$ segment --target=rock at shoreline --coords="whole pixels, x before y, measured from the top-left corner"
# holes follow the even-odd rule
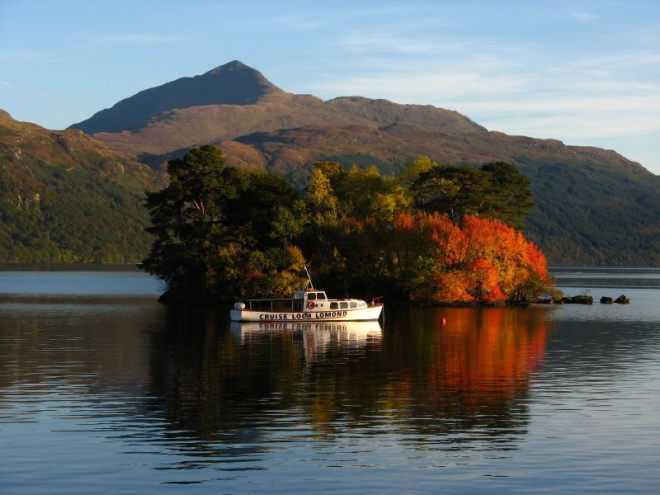
[[[615,301],[614,299],[614,303],[621,304],[629,304],[630,302],[630,298],[626,295],[621,294],[623,295],[619,296]]]
[[[613,303],[613,299],[611,297],[603,296],[602,298],[601,296],[600,303],[603,304],[611,304]]]
[[[564,304],[584,304],[589,305],[593,304],[593,297],[585,295],[578,295],[571,297],[564,297],[560,300]]]

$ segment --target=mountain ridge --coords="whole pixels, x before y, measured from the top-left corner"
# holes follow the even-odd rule
[[[211,143],[221,148],[229,165],[261,168],[286,176],[299,188],[303,187],[313,163],[324,160],[338,161],[344,165],[377,166],[385,173],[394,173],[407,161],[424,155],[439,163],[469,164],[476,166],[495,161],[506,161],[515,165],[528,177],[537,205],[526,222],[526,235],[540,245],[553,265],[598,265],[659,266],[660,260],[660,179],[638,164],[613,151],[587,146],[568,146],[558,140],[509,135],[483,127],[457,112],[426,105],[406,105],[358,96],[340,97],[325,101],[311,95],[297,95],[284,91],[271,83],[258,71],[234,61],[192,78],[183,78],[172,82],[196,80],[216,81],[215,76],[245,78],[255,82],[244,94],[232,93],[236,87],[230,84],[209,95],[195,95],[196,102],[208,103],[219,94],[232,98],[231,103],[203,104],[179,108],[157,109],[188,101],[171,82],[139,93],[113,106],[115,115],[106,128],[100,127],[102,112],[95,113],[97,128],[106,129],[91,135],[109,147],[158,170],[170,159],[182,156],[189,148]],[[153,96],[152,110],[131,121],[135,98],[145,92]],[[130,130],[111,131],[114,120],[125,120]]]

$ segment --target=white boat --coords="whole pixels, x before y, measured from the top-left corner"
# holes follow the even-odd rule
[[[280,322],[311,322],[334,321],[369,321],[378,320],[382,312],[384,305],[379,302],[379,298],[369,301],[357,299],[329,299],[324,291],[314,289],[310,278],[304,290],[295,291],[293,298],[271,299],[248,299],[235,303],[234,307],[230,312],[231,321]]]

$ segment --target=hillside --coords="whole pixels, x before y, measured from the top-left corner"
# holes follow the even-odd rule
[[[30,123],[17,122],[6,112],[0,111],[0,239],[0,262],[110,262],[119,263],[139,261],[146,253],[152,241],[143,229],[149,220],[142,206],[145,190],[162,187],[164,178],[151,169],[109,149],[103,144],[90,138],[77,130],[51,131]]]
[[[235,60],[199,76],[185,78],[140,92],[72,127],[82,129],[114,150],[157,168],[195,146],[216,143],[224,152],[229,164],[267,169],[289,177],[296,186],[302,187],[312,163],[322,160],[335,160],[347,165],[378,165],[383,171],[392,173],[408,160],[423,154],[440,163],[465,163],[477,165],[498,160],[514,163],[529,177],[537,205],[527,221],[528,236],[538,242],[554,265],[609,265],[660,266],[660,178],[614,152],[590,147],[566,146],[557,140],[543,140],[489,131],[457,112],[429,106],[405,105],[362,97],[342,97],[327,101],[308,95],[294,95],[277,88],[259,72]]]
[[[380,128],[371,126],[311,127],[253,134],[230,141],[216,143],[225,151],[229,163],[240,165],[252,162],[288,177],[301,188],[308,174],[309,164],[324,160],[337,161],[347,166],[376,164],[385,172],[395,172],[402,163],[425,154],[440,163],[482,164],[495,161],[506,161],[515,165],[529,177],[536,204],[526,223],[528,237],[540,245],[554,265],[603,265],[656,266],[660,265],[660,178],[614,152],[591,147],[567,146],[557,140],[541,140],[492,132],[461,136],[428,130],[410,124],[400,124]]]

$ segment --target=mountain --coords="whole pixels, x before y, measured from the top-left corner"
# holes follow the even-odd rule
[[[137,94],[73,127],[81,129],[116,150],[157,168],[195,145],[214,144],[222,148],[229,164],[267,169],[288,177],[301,188],[313,163],[322,160],[335,160],[347,166],[377,164],[383,172],[392,173],[408,160],[425,155],[440,163],[480,164],[501,160],[516,164],[529,178],[537,206],[528,217],[526,234],[540,245],[553,265],[609,265],[660,266],[660,178],[614,152],[591,147],[567,146],[557,140],[543,140],[489,131],[459,113],[431,106],[405,105],[362,97],[342,97],[327,101],[312,96],[287,93],[266,80],[261,73],[235,60],[199,76],[181,79]]]
[[[111,108],[100,111],[90,118],[71,127],[79,129],[88,134],[94,134],[100,132],[117,132],[135,130],[147,125],[150,119],[175,109],[213,105],[249,105],[257,103],[269,95],[283,92],[263,77],[261,73],[249,68],[237,60],[198,76],[181,78],[158,87],[146,90],[119,102]]]
[[[301,186],[309,171],[309,165],[322,160],[337,161],[347,166],[377,164],[384,172],[394,172],[399,165],[420,155],[425,155],[440,163],[483,164],[495,161],[505,161],[517,165],[521,172],[528,176],[536,205],[526,222],[526,236],[539,244],[553,265],[582,265],[660,266],[660,179],[635,162],[631,162],[615,152],[592,147],[567,146],[556,140],[542,140],[493,132],[460,135],[430,130],[411,124],[397,124],[384,127],[365,126],[311,127],[253,134],[217,144],[226,152],[229,161],[238,164],[256,164],[289,177],[292,182]]]
[[[434,130],[463,133],[482,132],[486,130],[459,113],[430,106],[400,105],[383,100],[374,100],[360,97],[338,98],[327,102],[310,95],[296,95],[282,91],[264,78],[261,73],[235,60],[199,76],[180,79],[139,93],[118,103],[111,108],[99,112],[89,119],[71,126],[97,138],[112,148],[152,164],[159,164],[174,151],[184,151],[192,147],[234,138],[256,132],[272,131],[316,125],[325,126],[356,125],[390,125],[400,121],[415,123]]]
[[[52,131],[33,124],[15,121],[7,112],[0,111],[0,231],[0,262],[136,262],[146,255],[152,240],[144,231],[149,219],[142,205],[145,189],[160,189],[166,183],[163,174],[109,149],[106,145],[87,136],[78,130]]]
[[[384,172],[393,173],[404,163],[423,154],[440,163],[481,164],[500,160],[512,163],[528,176],[537,206],[528,217],[526,235],[538,243],[554,265],[603,265],[660,266],[660,178],[613,151],[589,147],[567,146],[557,140],[544,140],[489,131],[458,112],[429,106],[400,104],[361,97],[342,97],[327,101],[308,95],[295,95],[279,89],[257,71],[235,60],[199,76],[181,79],[138,93],[74,126],[95,138],[86,141],[95,150],[87,164],[88,188],[96,187],[103,171],[120,158],[106,159],[111,149],[158,169],[169,159],[180,156],[189,148],[205,144],[219,145],[231,165],[268,169],[288,177],[301,188],[314,162],[331,159],[346,165],[378,165]],[[60,140],[85,138],[77,131],[52,132],[44,130],[49,155],[62,154]],[[130,195],[158,180],[143,169],[144,181],[131,181]],[[30,156],[29,161],[49,180],[46,157]],[[9,147],[0,160],[3,167],[17,159]],[[140,166],[124,156],[125,170],[138,171]],[[81,157],[71,153],[62,159],[80,162]],[[57,177],[68,176],[60,171]]]

